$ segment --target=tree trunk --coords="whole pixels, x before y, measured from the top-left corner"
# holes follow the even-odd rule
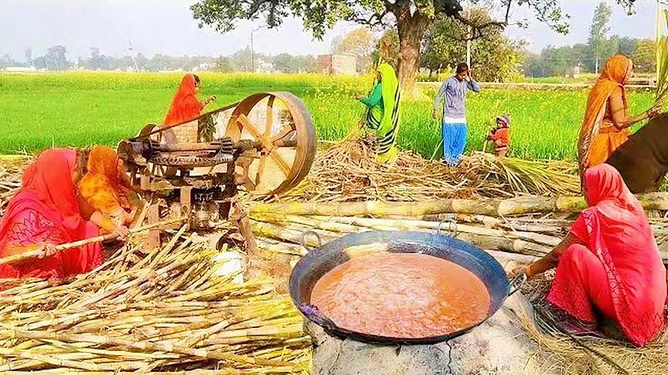
[[[410,97],[414,97],[418,95],[416,81],[416,77],[419,67],[419,56],[421,43],[430,21],[428,17],[417,11],[411,15],[410,2],[403,2],[395,11],[395,16],[397,20],[397,24],[400,46],[398,73],[398,77],[402,88],[402,92]]]

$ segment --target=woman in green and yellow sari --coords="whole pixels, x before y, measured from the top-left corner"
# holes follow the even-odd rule
[[[394,70],[390,64],[382,63],[378,68],[378,80],[371,93],[368,97],[359,97],[359,100],[369,108],[367,112],[366,123],[367,127],[375,132],[378,139],[377,154],[376,158],[379,163],[394,163],[398,157],[398,150],[395,145],[400,121],[400,91],[398,81]]]

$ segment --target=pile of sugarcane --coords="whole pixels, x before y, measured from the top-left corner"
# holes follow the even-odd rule
[[[401,152],[398,161],[391,165],[380,164],[376,162],[371,139],[366,138],[352,137],[324,148],[318,155],[306,179],[295,189],[277,199],[283,202],[295,201],[344,202],[367,200],[416,202],[436,199],[482,197],[515,197],[518,193],[543,195],[576,194],[580,189],[576,163],[561,161],[533,161],[509,158],[501,159],[490,154],[478,153],[465,157],[458,166],[449,166],[438,160],[428,160],[409,152]]]
[[[197,243],[181,229],[166,246],[145,254],[140,247],[129,245],[122,248],[95,271],[58,285],[43,280],[3,281],[0,300],[0,371],[7,374],[126,373],[229,374],[299,373],[308,371],[310,359],[310,339],[302,332],[303,320],[286,296],[277,294],[270,280],[263,278],[249,280],[240,284],[233,282],[237,274],[223,274],[219,272],[224,265],[215,259],[220,250],[211,249],[202,243]]]
[[[381,202],[377,201],[338,203],[258,203],[251,206],[250,214],[253,221],[253,228],[261,246],[279,252],[300,255],[306,251],[301,246],[304,233],[311,231],[317,233],[324,242],[346,234],[375,230],[402,230],[455,233],[456,237],[490,251],[500,251],[528,256],[519,258],[525,261],[544,255],[553,249],[568,231],[577,215],[586,205],[582,198],[568,197],[526,196],[502,200],[487,199],[479,200],[451,199],[412,203],[406,202]],[[656,193],[638,196],[648,212],[663,213],[668,210],[668,193]],[[650,220],[665,260],[668,260],[668,219],[657,217]],[[308,236],[304,238],[306,247],[317,246],[319,240],[314,236]]]
[[[2,214],[9,199],[13,196],[15,192],[21,185],[21,177],[25,167],[32,158],[29,156],[16,155],[18,156],[3,156],[0,160],[0,214]]]

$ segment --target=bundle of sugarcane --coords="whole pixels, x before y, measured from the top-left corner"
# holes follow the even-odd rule
[[[455,233],[456,237],[485,249],[539,257],[552,250],[568,232],[574,220],[538,220],[538,218],[502,219],[479,215],[475,216],[465,215],[449,215],[436,221],[422,219],[406,218],[383,219],[362,217],[268,214],[253,214],[254,233],[260,237],[260,247],[273,251],[296,255],[303,255],[304,249],[299,247],[304,240],[307,247],[318,246],[318,240],[314,237],[303,238],[303,234],[310,231],[320,234],[320,241],[327,242],[346,234],[375,230],[388,231],[411,231],[440,232],[446,234]],[[658,243],[663,246],[667,244],[668,224],[664,221],[651,221]],[[664,259],[668,261],[668,248],[662,251]]]
[[[6,155],[0,157],[0,213],[1,215],[8,201],[15,193],[21,185],[21,178],[24,168],[33,158],[29,155]]]
[[[317,232],[325,242],[346,234],[374,230],[403,230],[457,232],[457,237],[487,250],[513,253],[537,257],[551,251],[569,231],[578,211],[586,206],[583,199],[570,197],[522,197],[505,200],[451,200],[411,203],[397,202],[306,203],[256,204],[250,207],[254,233],[260,237],[261,247],[267,250],[300,256],[305,250],[299,247],[303,240],[302,234],[309,231]],[[668,260],[668,219],[657,218],[650,220],[657,240],[662,249],[664,259]],[[647,209],[668,211],[668,193],[656,193],[639,197]],[[316,238],[307,236],[305,245],[311,247],[319,245]]]
[[[511,158],[499,158],[491,154],[477,152],[464,161],[465,165],[469,165],[480,173],[486,172],[491,176],[487,176],[487,182],[494,178],[500,184],[509,186],[512,192],[539,194],[577,194],[580,190],[580,184],[575,163],[564,161],[534,161]],[[495,194],[487,194],[493,196]]]
[[[222,274],[222,267],[226,266],[215,258],[221,252],[193,242],[192,237],[182,238],[185,229],[181,229],[166,246],[145,254],[132,245],[125,246],[96,270],[58,286],[42,280],[4,281],[0,299],[0,371],[10,374],[17,373],[146,373],[215,374],[293,373],[308,372],[310,357],[310,341],[302,330],[303,320],[286,296],[277,294],[270,280],[263,278],[250,280],[240,284],[233,282],[237,274]]]
[[[410,202],[451,198],[476,197],[515,196],[519,193],[544,194],[550,195],[576,193],[580,191],[575,163],[562,162],[531,161],[507,158],[498,158],[489,154],[478,153],[464,158],[460,165],[452,167],[438,161],[424,159],[410,152],[402,152],[394,165],[384,165],[376,162],[372,142],[369,138],[350,137],[345,140],[334,144],[319,153],[309,174],[300,186],[278,199],[284,201],[346,202],[372,199],[382,201],[399,201]]]

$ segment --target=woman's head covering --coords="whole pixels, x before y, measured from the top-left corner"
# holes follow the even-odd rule
[[[114,150],[105,146],[95,146],[90,152],[87,164],[87,170],[86,174],[79,183],[79,193],[94,209],[106,214],[112,214],[116,212],[121,208],[120,199],[121,190],[120,177],[120,160]]]
[[[629,79],[632,72],[633,65],[632,60],[625,56],[621,55],[614,55],[607,60],[602,73],[600,79],[606,79],[615,82],[619,84],[623,84]]]
[[[601,123],[605,115],[606,104],[615,89],[621,88],[624,106],[628,108],[628,102],[624,85],[632,72],[633,62],[628,58],[621,55],[615,55],[608,59],[601,74],[589,95],[584,121],[581,127],[578,143],[578,153],[580,172],[581,177],[592,164],[590,160],[591,148],[594,139],[599,132]]]
[[[36,161],[27,168],[23,176],[23,186],[10,201],[0,223],[0,253],[4,254],[10,242],[13,246],[31,246],[43,243],[61,244],[99,236],[99,228],[81,217],[73,176],[77,162],[77,151],[70,149],[49,149],[40,154]],[[90,271],[101,264],[103,258],[100,242],[59,252],[53,256],[28,262],[0,265],[0,277],[9,278],[27,277],[50,278],[60,278]]]
[[[620,173],[613,167],[607,164],[601,164],[590,168],[586,171],[584,177],[586,198],[590,206],[598,206],[603,203],[611,204],[635,213],[643,212],[639,202],[626,186]]]
[[[41,153],[37,159],[24,172],[23,176],[22,191],[29,191],[34,193],[41,202],[59,212],[62,218],[62,225],[67,230],[78,230],[84,223],[81,217],[72,176],[75,168],[76,158],[76,151],[64,149],[50,149]]]
[[[196,91],[197,83],[193,74],[186,74],[182,80],[179,88],[173,99],[170,109],[164,121],[165,125],[173,125],[188,122],[200,116],[203,106],[196,98]]]
[[[497,116],[496,121],[498,122],[502,122],[506,127],[510,127],[511,121],[509,116],[507,115],[499,115],[501,116]]]
[[[119,182],[119,171],[120,159],[114,150],[105,146],[94,146],[90,153],[87,164],[87,174],[94,175],[104,175],[112,184],[117,185]]]

